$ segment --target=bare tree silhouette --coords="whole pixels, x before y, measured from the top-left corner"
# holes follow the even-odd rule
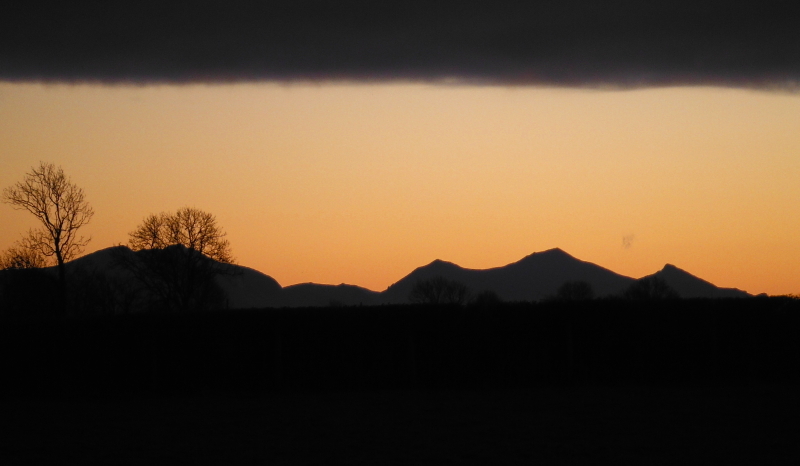
[[[11,269],[18,269],[41,268],[48,266],[48,259],[38,249],[31,247],[26,237],[22,240],[16,243],[0,255],[0,270]]]
[[[130,235],[129,246],[133,251],[156,249],[162,249],[175,245],[179,245],[222,263],[230,264],[234,262],[229,243],[225,238],[226,234],[217,224],[215,216],[211,214],[195,208],[183,207],[173,214],[163,213],[149,215]]]
[[[220,308],[225,305],[224,293],[214,280],[217,275],[232,273],[234,269],[230,267],[234,262],[229,243],[225,238],[226,234],[218,225],[213,215],[195,208],[183,207],[173,214],[163,213],[150,215],[130,234],[129,247],[137,254],[129,255],[121,252],[117,256],[118,263],[133,274],[155,301],[150,304],[162,309],[180,311]]]
[[[63,169],[50,163],[40,162],[39,166],[34,168],[25,176],[24,180],[4,190],[2,200],[16,209],[26,210],[35,216],[41,223],[41,228],[30,230],[23,241],[29,248],[37,251],[45,257],[55,257],[58,269],[58,276],[62,305],[62,315],[65,310],[66,271],[65,263],[79,255],[90,239],[78,235],[78,230],[89,222],[94,214],[93,210],[86,200],[83,190],[73,183],[64,173]]]

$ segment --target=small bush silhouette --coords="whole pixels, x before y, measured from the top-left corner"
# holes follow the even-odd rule
[[[40,251],[31,246],[28,241],[24,240],[18,242],[0,255],[0,270],[11,269],[19,269],[42,268],[48,265],[47,257],[43,255]]]
[[[462,305],[466,303],[469,297],[469,290],[467,286],[459,282],[453,281],[441,276],[425,280],[418,280],[414,285],[409,295],[409,300],[413,303],[436,304],[451,304]]]
[[[679,294],[662,279],[658,277],[652,276],[640,279],[633,283],[623,294],[623,298],[634,300],[652,300],[675,299],[680,298]]]

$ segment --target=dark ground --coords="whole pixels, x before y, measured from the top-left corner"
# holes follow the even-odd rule
[[[491,307],[396,306],[100,316],[61,320],[12,316],[0,321],[0,465],[45,464],[215,464],[326,465],[568,464],[659,465],[800,464],[800,301],[786,298],[634,302],[606,299],[584,303],[496,304]]]
[[[679,388],[609,387],[585,387],[482,391],[389,391],[271,394],[257,396],[125,397],[96,399],[6,398],[0,401],[0,417],[4,431],[0,437],[0,465],[29,464],[308,464],[439,464],[797,464],[800,454],[800,395],[795,387],[772,386],[725,388],[683,387]]]

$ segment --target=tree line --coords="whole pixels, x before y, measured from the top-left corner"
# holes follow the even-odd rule
[[[437,276],[430,278],[417,280],[413,285],[409,295],[409,302],[419,304],[448,305],[460,305],[471,304],[482,307],[498,304],[502,301],[498,294],[492,290],[484,290],[476,294],[466,285],[455,280],[451,280],[443,276]],[[637,280],[630,285],[619,297],[627,300],[644,301],[677,299],[681,296],[660,277],[651,276]],[[545,301],[584,302],[595,298],[591,284],[585,281],[567,281],[561,285],[553,296],[548,297]]]
[[[67,268],[66,263],[80,256],[91,239],[79,234],[94,216],[94,210],[86,199],[84,191],[67,177],[62,168],[50,163],[40,162],[16,184],[3,190],[1,200],[18,210],[27,211],[38,220],[39,227],[31,229],[19,240],[0,255],[0,270],[5,270],[3,287],[4,295],[17,295],[17,301],[51,298],[42,306],[52,307],[57,317],[80,313],[88,295],[108,298],[112,295],[118,302],[114,304],[128,311],[134,300],[151,309],[184,310],[218,307],[224,304],[224,294],[213,279],[220,274],[233,273],[234,260],[226,234],[218,224],[214,215],[192,207],[183,207],[172,213],[150,214],[129,235],[128,248],[117,248],[113,253],[114,267],[135,280],[112,279],[89,269]],[[54,279],[40,269],[55,265],[58,276]],[[94,303],[99,306],[115,306],[111,303]]]

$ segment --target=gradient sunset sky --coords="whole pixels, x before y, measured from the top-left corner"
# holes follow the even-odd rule
[[[284,286],[301,282],[350,283],[380,291],[415,268],[438,258],[471,268],[497,267],[553,246],[632,278],[652,274],[669,262],[717,285],[768,294],[800,293],[800,98],[796,32],[780,21],[782,10],[760,10],[767,23],[748,27],[745,38],[734,34],[748,15],[734,15],[716,29],[698,25],[676,29],[656,12],[636,12],[627,17],[601,11],[598,19],[632,32],[620,35],[599,28],[558,30],[555,42],[569,47],[543,48],[524,23],[499,21],[525,13],[501,11],[483,26],[484,12],[445,22],[448,40],[438,35],[437,21],[418,21],[413,9],[388,26],[371,26],[384,12],[370,12],[361,23],[333,26],[290,9],[282,17],[305,42],[252,34],[212,46],[198,38],[189,59],[169,59],[186,37],[201,37],[189,26],[162,41],[164,54],[147,47],[85,46],[86,37],[57,42],[58,33],[39,25],[42,39],[20,52],[12,47],[23,40],[6,30],[0,49],[0,187],[9,187],[41,160],[59,165],[84,190],[96,213],[84,233],[93,236],[87,252],[127,242],[127,235],[146,215],[191,205],[217,215],[239,263],[267,273]],[[0,203],[0,250],[11,246],[35,221],[31,215]],[[540,24],[570,24],[575,15],[554,8],[536,16]],[[246,22],[236,15],[214,37],[233,38]],[[688,11],[692,18],[714,17],[710,10]],[[581,3],[584,17],[597,17],[596,11]],[[225,51],[249,50],[228,60]],[[768,47],[782,39],[779,53]],[[119,26],[101,32],[114,36]]]

